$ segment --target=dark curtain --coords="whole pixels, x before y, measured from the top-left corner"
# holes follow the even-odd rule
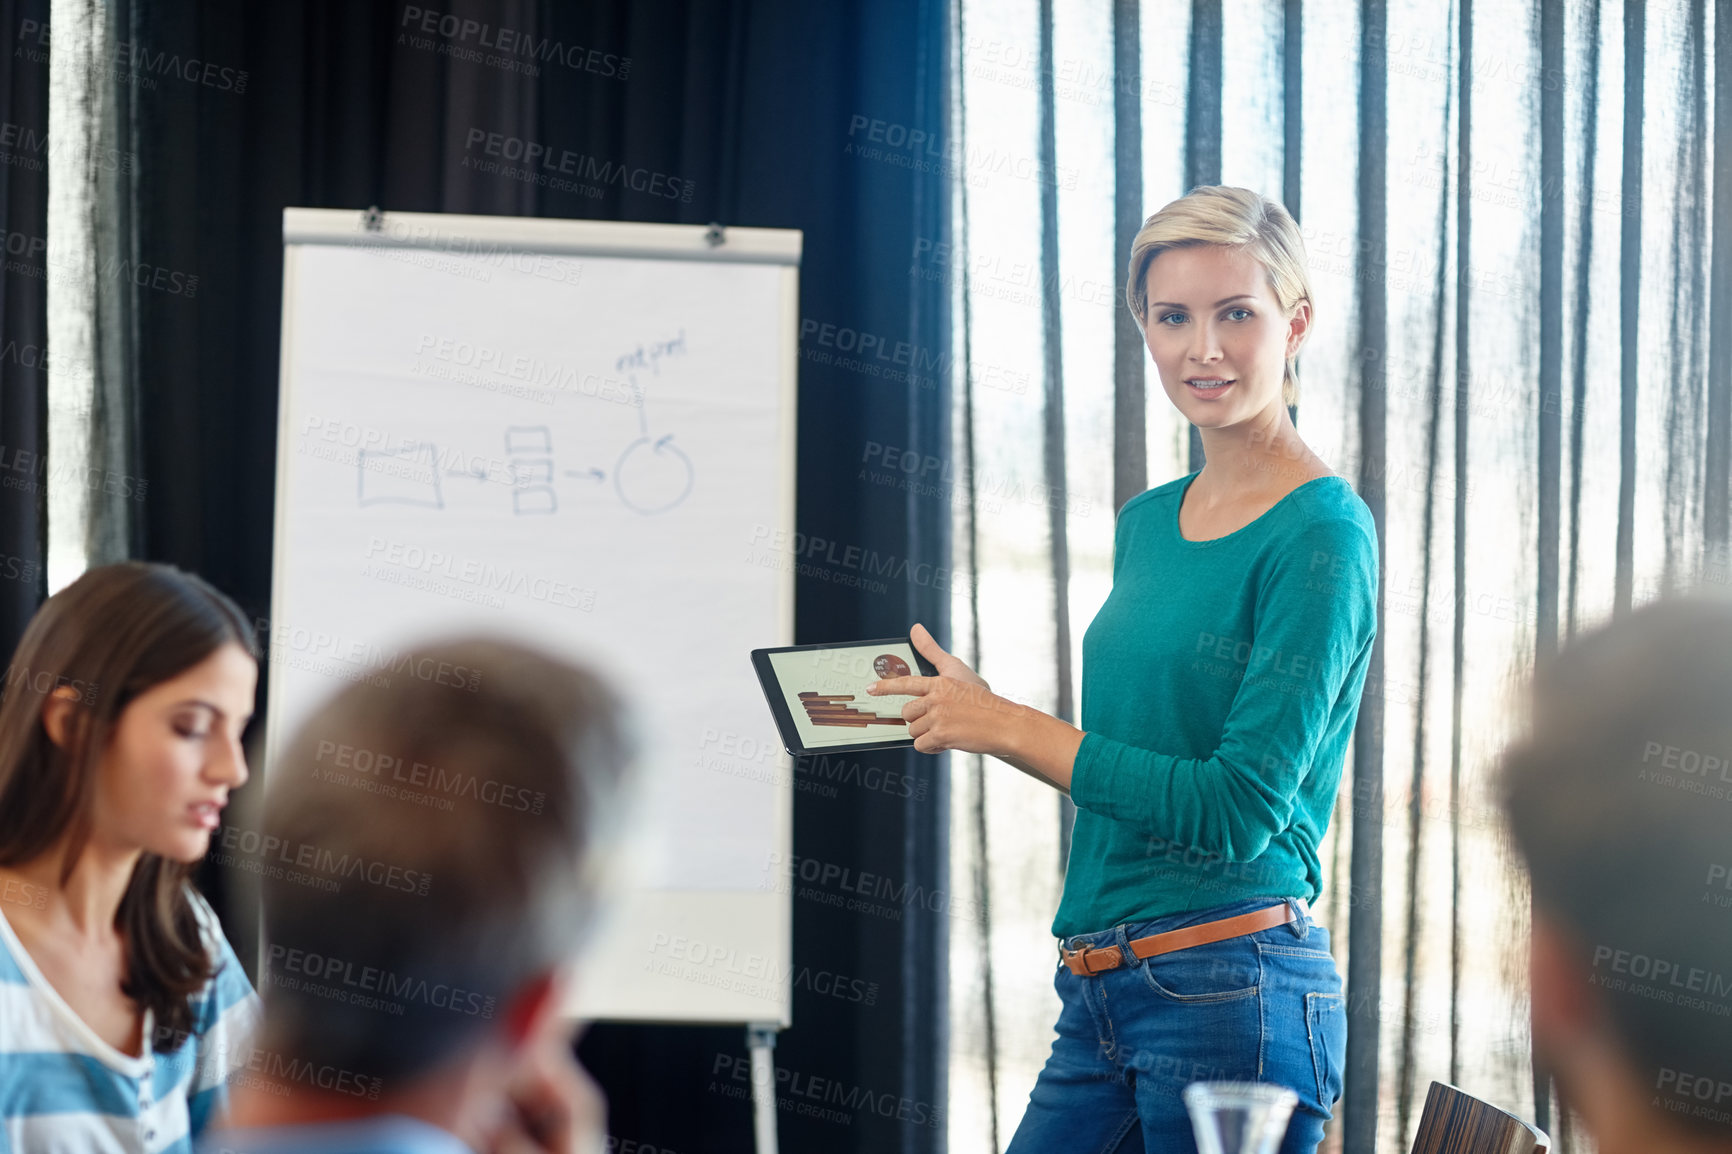
[[[464,58],[474,39],[423,30],[416,5],[290,1],[268,5],[139,0],[139,43],[208,63],[195,81],[162,74],[141,90],[136,146],[141,158],[136,244],[196,286],[194,292],[139,292],[139,376],[145,553],[203,573],[264,624],[270,597],[283,207],[291,205],[777,227],[803,229],[797,528],[805,540],[836,544],[797,558],[797,641],[812,642],[904,634],[915,620],[948,637],[948,510],[862,479],[861,461],[876,445],[938,458],[950,444],[947,290],[907,276],[916,243],[948,244],[950,193],[939,156],[945,133],[949,10],[937,0],[531,3],[446,3],[435,12],[551,38],[569,51],[530,74]],[[779,1040],[784,1150],[940,1150],[945,1134],[947,883],[947,778],[932,757],[872,754],[822,789],[802,788],[821,771],[801,765],[795,775],[795,854],[892,879],[915,896],[887,919],[794,899],[794,1028]],[[602,1024],[591,1030],[581,1052],[607,1090],[615,1138],[680,1152],[751,1149],[750,1104],[726,1093],[725,1072],[745,1056],[743,1030]],[[483,174],[466,164],[491,132],[663,175],[659,189],[554,190]],[[879,576],[865,583],[859,558],[873,558]]]
[[[4,271],[0,278],[0,652],[10,657],[27,622],[46,593],[46,470],[40,466],[46,446],[47,380],[46,271],[48,136],[48,0],[0,0],[0,23],[5,51],[0,54],[0,227],[4,233]]]

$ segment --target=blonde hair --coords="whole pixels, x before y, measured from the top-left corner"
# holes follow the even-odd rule
[[[1280,203],[1244,187],[1200,186],[1168,204],[1146,219],[1132,243],[1125,299],[1141,331],[1147,328],[1147,271],[1155,257],[1169,249],[1210,244],[1226,246],[1250,253],[1267,271],[1269,285],[1282,309],[1290,313],[1302,300],[1313,305],[1303,239],[1293,218]],[[1282,400],[1289,406],[1296,405],[1299,389],[1294,355],[1285,359]]]

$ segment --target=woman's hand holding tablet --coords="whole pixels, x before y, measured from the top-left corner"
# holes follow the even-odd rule
[[[787,752],[798,757],[843,749],[860,750],[913,747],[918,752],[935,753],[950,749],[993,756],[1068,793],[1071,766],[1083,732],[1063,721],[993,693],[985,680],[960,659],[944,650],[923,625],[915,624],[907,641],[897,638],[832,645],[814,645],[753,650],[752,659]]]
[[[987,682],[961,660],[943,649],[923,626],[916,623],[910,635],[923,660],[932,666],[933,675],[882,678],[867,688],[868,696],[891,698],[902,695],[914,698],[901,709],[914,747],[918,752],[935,753],[950,749],[993,756],[1068,793],[1071,767],[1084,733],[1076,727],[1033,708],[992,693]]]
[[[913,697],[901,710],[916,751],[933,753],[952,748],[1000,756],[1012,750],[998,748],[1006,734],[1007,715],[1023,711],[1025,707],[993,694],[987,681],[960,659],[942,648],[923,625],[917,623],[909,634],[918,652],[933,668],[934,676],[885,676],[866,687],[870,697]]]
[[[881,678],[937,674],[937,669],[918,655],[906,639],[892,638],[831,645],[813,645],[753,650],[752,660],[787,752],[797,757],[845,748],[855,750],[906,748],[913,745],[902,709],[912,698],[900,696],[869,697],[866,687]]]

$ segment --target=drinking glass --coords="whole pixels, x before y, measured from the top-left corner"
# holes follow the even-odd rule
[[[1185,1087],[1183,1097],[1191,1119],[1199,1154],[1275,1154],[1283,1140],[1291,1113],[1297,1102],[1297,1094],[1288,1088],[1268,1083],[1236,1082],[1198,1082]]]

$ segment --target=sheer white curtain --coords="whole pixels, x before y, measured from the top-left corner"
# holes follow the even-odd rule
[[[135,514],[130,471],[132,436],[131,279],[137,263],[130,258],[131,182],[135,169],[126,146],[136,76],[117,47],[129,41],[130,0],[53,0],[50,11],[49,138],[49,200],[46,268],[49,347],[48,593],[53,594],[89,567],[130,557]]]
[[[1709,319],[1732,305],[1710,300],[1706,263],[1712,165],[1713,11],[1699,0],[1629,11],[1615,0],[1537,6],[1524,0],[1398,0],[1385,6],[1387,32],[1367,38],[1359,4],[1265,0],[1139,0],[1143,215],[1183,193],[1199,92],[1220,101],[1219,180],[1286,200],[1286,140],[1300,142],[1296,212],[1308,245],[1316,321],[1300,364],[1299,431],[1341,476],[1383,492],[1383,675],[1365,691],[1382,702],[1381,766],[1349,766],[1325,851],[1325,892],[1317,906],[1346,973],[1350,914],[1371,904],[1382,911],[1375,1133],[1379,1149],[1408,1149],[1429,1081],[1450,1081],[1523,1117],[1537,1118],[1525,996],[1526,886],[1502,835],[1490,787],[1497,753],[1514,731],[1535,655],[1629,606],[1696,583],[1725,528],[1727,431],[1707,418]],[[1113,326],[1125,275],[1114,263],[1114,0],[1051,4],[1050,67],[1042,71],[1040,0],[958,0],[958,245],[944,268],[958,297],[957,446],[957,563],[974,567],[979,594],[955,599],[955,644],[1002,693],[1046,710],[1058,707],[1059,623],[1069,617],[1071,700],[1078,695],[1081,635],[1109,590],[1115,452]],[[952,937],[952,1148],[961,1153],[1006,1145],[1047,1052],[1057,1008],[1049,927],[1062,882],[1062,810],[1055,793],[995,761],[954,758],[953,873],[990,902],[988,928],[958,927]],[[1148,487],[1190,471],[1188,436],[1145,360]],[[1366,894],[1349,892],[1349,831],[1354,805],[1376,807],[1382,832],[1382,883]],[[1220,28],[1219,87],[1199,86],[1189,72],[1195,20]],[[1385,213],[1381,236],[1364,226],[1358,172],[1367,153],[1381,151]],[[1057,283],[1042,280],[1042,180],[1058,201]],[[1382,54],[1387,114],[1373,112],[1361,89],[1364,52]],[[1042,82],[1051,85],[1056,165],[1038,164]],[[1361,424],[1370,391],[1382,390],[1384,445],[1367,454]],[[1382,294],[1388,348],[1369,348],[1362,324],[1369,293]],[[1590,1149],[1551,1098],[1544,1105],[1557,1149]],[[1049,439],[1062,425],[1064,475],[1053,476]],[[1626,81],[1643,96],[1642,115],[1626,115]],[[1563,253],[1546,273],[1547,221]],[[1053,414],[1052,363],[1062,371],[1061,414]]]

